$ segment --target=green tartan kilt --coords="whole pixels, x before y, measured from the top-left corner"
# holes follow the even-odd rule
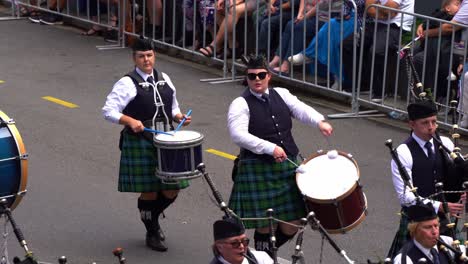
[[[162,190],[177,190],[187,188],[189,184],[188,180],[182,180],[175,184],[166,184],[162,183],[160,178],[155,175],[157,164],[157,154],[156,149],[151,142],[141,137],[127,133],[122,133],[122,146],[120,163],[118,187],[118,191],[123,192],[135,192],[139,193],[150,192],[158,192]]]
[[[409,221],[408,218],[405,213],[401,209],[401,215],[399,227],[398,231],[396,233],[389,251],[387,255],[387,257],[391,258],[393,260],[398,254],[400,250],[410,238],[408,230],[408,225]]]
[[[295,177],[295,166],[289,162],[275,163],[266,162],[258,159],[240,159],[238,165],[238,169],[234,179],[234,183],[229,202],[229,206],[240,218],[257,218],[266,217],[266,210],[270,208],[274,209],[274,217],[286,221],[298,220],[306,215],[305,203],[301,194],[297,187]],[[269,226],[267,220],[259,221],[244,221],[245,228],[260,228]],[[293,160],[296,159],[289,157]]]

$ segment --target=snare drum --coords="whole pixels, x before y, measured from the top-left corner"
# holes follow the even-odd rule
[[[184,130],[175,132],[173,135],[159,134],[154,138],[154,144],[157,150],[158,163],[159,165],[156,171],[156,176],[160,178],[167,183],[179,180],[198,178],[203,174],[195,168],[202,162],[202,142],[204,137],[200,132]]]
[[[320,151],[312,155],[310,158],[303,162],[303,173],[297,173],[296,178],[297,184],[299,189],[305,197],[307,207],[309,211],[314,211],[322,226],[330,233],[344,233],[355,227],[364,220],[367,213],[367,203],[365,195],[359,182],[359,169],[356,162],[349,153],[334,150],[328,152]]]
[[[7,206],[12,210],[18,205],[21,200],[22,196],[26,190],[27,180],[27,154],[21,137],[15,125],[15,122],[0,110],[0,199],[7,198]]]

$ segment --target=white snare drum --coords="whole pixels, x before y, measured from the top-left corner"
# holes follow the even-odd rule
[[[314,211],[323,227],[331,233],[339,233],[349,231],[363,221],[367,212],[367,202],[361,186],[359,182],[359,169],[356,162],[349,153],[334,150],[328,152],[320,151],[313,155],[302,164],[304,173],[297,173],[296,180],[298,187],[306,199],[306,204],[310,212]]]
[[[156,176],[160,178],[166,183],[180,180],[197,178],[203,175],[196,168],[199,164],[203,162],[202,157],[202,142],[204,137],[202,134],[195,131],[183,130],[184,131],[170,132],[174,135],[159,134],[154,137],[154,144],[157,150],[158,163],[159,165],[155,172]]]

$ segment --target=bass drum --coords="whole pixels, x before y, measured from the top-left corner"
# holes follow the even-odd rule
[[[28,170],[27,169],[27,159],[28,155],[19,132],[16,127],[14,120],[8,117],[4,112],[0,111],[0,199],[7,199],[7,207],[12,210],[20,203],[22,196],[26,190]]]
[[[356,162],[350,154],[340,151],[333,150],[328,152],[320,151],[314,154],[310,157],[301,165],[302,169],[302,173],[297,173],[296,180],[299,189],[304,196],[306,203],[307,209],[315,213],[322,226],[330,233],[344,233],[355,227],[364,220],[367,213],[367,201],[365,195],[359,182],[359,170]]]

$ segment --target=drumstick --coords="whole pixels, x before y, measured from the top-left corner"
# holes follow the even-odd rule
[[[305,170],[303,165],[299,165],[287,157],[286,158],[287,162],[288,161],[295,166],[296,166],[296,172],[303,174],[307,171]]]
[[[145,127],[144,130],[145,131],[154,133],[159,134],[164,134],[174,136],[173,134],[162,131],[150,129]]]
[[[174,133],[177,132],[186,120],[186,117],[191,115],[192,111],[192,109],[189,109],[185,116],[184,117],[174,131]]]

